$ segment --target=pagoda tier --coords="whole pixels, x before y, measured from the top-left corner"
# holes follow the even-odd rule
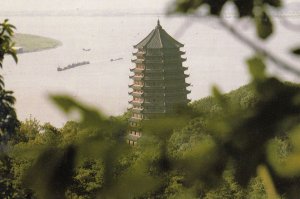
[[[184,55],[186,53],[182,51],[178,51],[158,50],[153,52],[153,51],[148,50],[147,53],[144,51],[139,51],[132,53],[132,54],[138,58],[153,57],[160,56],[158,57],[164,56],[164,57],[180,55]]]
[[[162,115],[171,114],[175,112],[178,106],[185,105],[191,101],[186,96],[191,92],[186,88],[190,86],[185,80],[189,75],[184,73],[188,67],[184,67],[182,63],[186,61],[186,58],[180,57],[186,53],[180,50],[184,45],[172,38],[162,27],[158,21],[156,28],[144,39],[133,47],[138,50],[132,54],[137,57],[131,61],[135,64],[135,67],[129,70],[133,73],[130,77],[132,84],[128,86],[131,90],[128,94],[132,96],[132,100],[129,103],[131,107],[129,110],[131,113],[131,117],[129,120],[130,127],[128,141],[133,146],[141,135],[140,122],[144,120],[155,118]]]

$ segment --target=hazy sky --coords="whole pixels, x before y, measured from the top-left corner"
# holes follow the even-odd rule
[[[5,11],[40,11],[63,10],[77,10],[75,9],[89,10],[91,9],[107,11],[111,10],[124,11],[132,11],[159,12],[163,11],[166,5],[171,0],[12,0],[6,0],[1,2],[0,10]]]
[[[174,2],[176,0],[12,0],[2,0],[1,3],[0,11],[12,13],[13,12],[20,12],[24,11],[27,12],[33,11],[34,12],[53,11],[57,11],[92,10],[96,10],[106,12],[111,12],[109,11],[117,12],[121,12],[158,13],[163,13],[170,2]],[[290,4],[299,3],[299,0],[284,0],[285,4]],[[295,6],[288,6],[294,10]],[[299,7],[297,6],[297,12],[299,12]]]

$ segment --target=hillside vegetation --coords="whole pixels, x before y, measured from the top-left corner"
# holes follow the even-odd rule
[[[105,165],[101,156],[97,151],[99,141],[95,129],[86,128],[76,122],[67,122],[62,128],[58,129],[49,124],[40,124],[36,119],[30,119],[21,123],[21,125],[14,139],[11,143],[12,149],[8,160],[12,168],[4,168],[0,166],[0,173],[9,171],[11,178],[6,180],[11,184],[15,194],[21,198],[27,196],[33,197],[35,194],[33,190],[26,187],[36,187],[35,191],[44,185],[38,185],[39,181],[35,181],[36,177],[42,175],[46,183],[44,186],[48,187],[46,178],[52,178],[38,172],[50,171],[50,176],[53,170],[51,160],[56,153],[60,154],[64,148],[71,145],[79,147],[87,138],[89,145],[79,150],[79,156],[76,161],[74,172],[70,174],[69,185],[66,192],[67,198],[94,198],[103,188],[106,177],[104,175]],[[170,138],[168,149],[172,157],[176,159],[190,151],[199,143],[208,141],[211,135],[207,127],[209,123],[210,118],[220,114],[221,109],[213,97],[207,97],[191,103],[192,111],[197,112],[198,116],[189,121],[187,125],[175,131]],[[264,198],[265,191],[261,182],[258,178],[253,178],[248,188],[241,188],[235,181],[230,166],[223,175],[223,182],[219,182],[221,187],[210,191],[203,188],[201,195],[205,198],[240,198]],[[177,197],[183,194],[184,186],[183,182],[180,180],[184,178],[183,173],[179,170],[159,177],[157,182],[161,182],[161,188],[154,192],[148,192],[144,197],[168,198]],[[112,176],[118,178],[130,170],[130,168],[144,159],[146,154],[141,147],[136,147],[131,149],[130,153],[119,154],[120,157],[111,167]],[[248,84],[225,95],[228,100],[235,103],[240,107],[247,108],[256,100],[253,89]],[[125,114],[116,118],[109,118],[110,121],[118,122],[121,126],[115,128],[119,128],[126,132],[126,125],[129,114]],[[47,147],[50,147],[52,152],[47,155],[48,160],[40,165],[32,165],[42,160],[37,157],[47,151]],[[158,171],[149,171],[148,175],[152,175],[156,176]],[[28,173],[27,168],[33,167]],[[152,187],[150,179],[148,186]],[[141,140],[141,144],[146,140]]]

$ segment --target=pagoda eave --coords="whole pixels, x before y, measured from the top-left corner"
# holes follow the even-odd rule
[[[135,60],[131,60],[131,62],[138,64],[144,63],[144,59],[133,59]]]
[[[135,92],[129,92],[130,95],[134,97],[142,97],[144,94],[145,93]]]
[[[128,120],[132,122],[137,122],[138,123],[142,121],[142,118],[138,118],[132,117]]]

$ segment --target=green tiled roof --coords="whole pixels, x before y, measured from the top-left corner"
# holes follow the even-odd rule
[[[158,20],[158,21],[157,25],[155,29],[151,31],[151,33],[139,43],[138,44],[133,47],[135,48],[145,48],[152,49],[171,48],[179,48],[185,46],[173,38],[163,29]]]

